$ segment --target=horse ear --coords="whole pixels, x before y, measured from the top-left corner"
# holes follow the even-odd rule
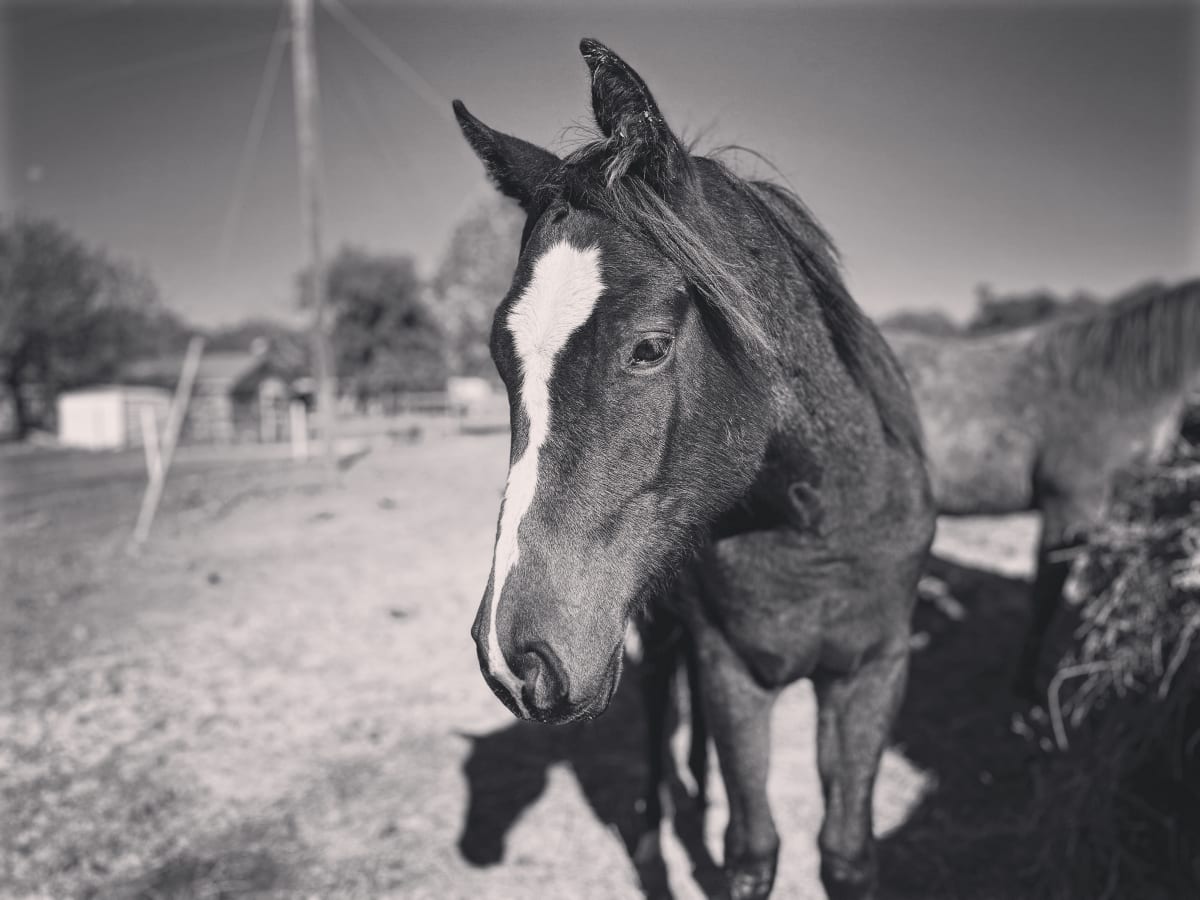
[[[453,107],[456,118],[467,141],[483,163],[489,175],[503,194],[518,201],[527,212],[533,204],[540,188],[551,181],[561,166],[561,160],[552,153],[528,142],[492,129],[473,116],[460,100],[453,100]]]
[[[673,179],[688,165],[688,152],[666,124],[647,86],[640,76],[619,57],[598,41],[586,38],[581,41],[580,50],[590,70],[593,113],[598,127],[614,146],[613,166],[609,174],[610,179],[618,177],[633,169],[652,182],[659,178]]]

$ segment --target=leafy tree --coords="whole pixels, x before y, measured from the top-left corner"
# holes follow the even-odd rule
[[[965,330],[971,334],[988,334],[1012,330],[1043,322],[1061,315],[1083,313],[1100,308],[1103,304],[1093,296],[1080,292],[1069,298],[1062,298],[1046,290],[1038,290],[1022,294],[997,295],[988,285],[981,285],[977,290],[977,310]]]
[[[185,341],[187,330],[180,320],[163,307],[152,279],[145,273],[89,247],[61,227],[49,221],[20,217],[0,223],[0,378],[12,402],[16,437],[24,437],[33,426],[43,424],[44,411],[58,390],[113,377],[124,362],[136,356],[165,352]],[[33,393],[41,398],[41,412],[29,403]]]
[[[447,372],[444,354],[442,329],[424,296],[423,287],[409,256],[374,254],[346,246],[327,267],[327,298],[331,315],[333,360],[341,389],[354,395],[362,405],[371,397],[402,390],[430,390],[443,388]]]
[[[457,374],[495,377],[489,353],[489,337],[495,309],[508,290],[517,261],[521,234],[525,217],[515,202],[497,197],[485,201],[469,212],[453,231],[448,247],[432,283],[434,301],[447,338],[447,357],[451,371]]]
[[[1168,285],[1162,281],[1151,280],[1136,284],[1115,296],[1107,305],[1114,306],[1126,304],[1136,304],[1154,295],[1162,293],[1168,289]]]
[[[879,322],[881,327],[897,331],[903,331],[939,337],[953,336],[961,333],[961,328],[946,314],[939,310],[903,310],[892,314]]]
[[[267,318],[253,317],[229,325],[219,326],[209,330],[205,349],[214,352],[249,352],[262,343],[269,345],[307,346],[308,338],[306,329]]]
[[[212,329],[208,335],[206,350],[212,352],[259,352],[270,359],[277,371],[287,373],[292,377],[311,374],[311,339],[308,330],[266,318],[250,318],[237,323]]]

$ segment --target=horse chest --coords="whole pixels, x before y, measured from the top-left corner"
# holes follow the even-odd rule
[[[716,542],[697,569],[700,603],[763,684],[780,687],[820,670],[850,671],[904,621],[902,606],[878,594],[886,579],[877,578],[870,561],[847,548],[787,530],[744,534]]]

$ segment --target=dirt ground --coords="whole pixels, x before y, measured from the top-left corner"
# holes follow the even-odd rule
[[[425,897],[482,900],[527,896],[617,898],[643,897],[626,844],[644,770],[641,715],[631,677],[626,677],[609,713],[595,722],[555,729],[516,722],[490,694],[479,675],[468,630],[486,578],[507,454],[506,435],[444,437],[372,451],[328,485],[319,466],[272,459],[180,458],[150,544],[135,558],[123,552],[141,492],[141,459],[134,454],[10,453],[0,458],[0,896],[7,898]],[[923,608],[918,623],[934,640],[915,660],[909,698],[879,780],[876,803],[886,897],[1017,897],[1020,865],[992,826],[1011,814],[1027,784],[1020,747],[1008,733],[1007,683],[1022,622],[1030,522],[944,524],[938,570],[969,610],[962,624]],[[776,897],[820,897],[814,839],[822,811],[814,766],[811,691],[803,684],[789,691],[777,711],[771,793],[784,848]],[[712,807],[704,824],[682,803],[664,839],[671,893],[682,900],[712,891],[726,812],[714,771]]]

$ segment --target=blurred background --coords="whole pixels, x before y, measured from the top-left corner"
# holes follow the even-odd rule
[[[508,411],[486,351],[493,309],[508,288],[523,217],[491,190],[451,116],[453,97],[490,125],[564,153],[588,126],[588,87],[577,41],[594,35],[626,58],[647,80],[670,124],[703,151],[741,144],[729,157],[742,174],[786,180],[811,207],[842,249],[851,293],[875,319],[937,335],[986,334],[1092,308],[1149,282],[1172,283],[1200,273],[1200,8],[1185,2],[777,2],[541,0],[315,0],[312,24],[318,98],[300,97],[320,149],[312,167],[301,166],[291,15],[285,0],[0,0],[0,892],[7,896],[518,896],[535,883],[548,896],[625,897],[652,893],[630,858],[631,815],[644,771],[637,692],[596,723],[556,730],[515,724],[482,683],[467,632],[487,574],[507,456]],[[886,762],[878,799],[885,877],[904,896],[927,896],[932,877],[951,895],[1016,876],[1001,836],[950,853],[944,840],[981,790],[1023,778],[1018,754],[993,756],[1007,725],[970,697],[1005,678],[1011,652],[976,672],[958,707],[915,706]],[[821,811],[811,749],[811,696],[799,687],[781,710],[772,791],[786,844],[778,896],[820,896],[813,843]],[[960,590],[983,590],[999,617],[974,624],[984,646],[997,634],[1019,635],[1035,522],[1020,516],[1002,526],[966,521],[939,539],[976,568]],[[670,892],[684,898],[710,890],[723,822],[719,797],[706,825],[679,820],[666,847]],[[954,754],[929,738],[949,715],[977,754]],[[320,231],[323,300],[314,300],[312,224]],[[314,347],[327,348],[333,403],[318,411],[323,367]],[[948,665],[979,663],[980,648],[956,649]],[[1020,815],[992,792],[996,817]],[[944,685],[945,669],[915,679]],[[948,796],[935,785],[972,784]]]

